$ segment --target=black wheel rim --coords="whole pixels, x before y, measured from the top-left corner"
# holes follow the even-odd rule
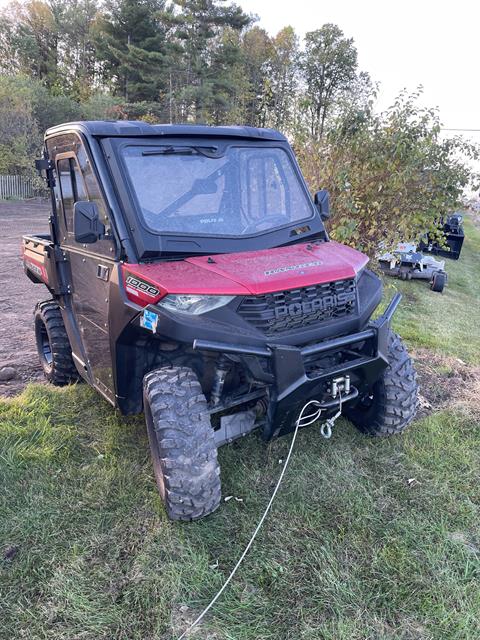
[[[38,335],[39,339],[39,343],[40,355],[48,367],[52,367],[53,358],[51,346],[50,341],[46,327],[44,323],[42,322],[39,327],[39,331]]]

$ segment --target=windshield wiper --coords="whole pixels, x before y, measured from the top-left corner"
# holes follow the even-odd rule
[[[223,157],[224,153],[218,153],[218,147],[212,146],[174,146],[170,145],[158,149],[147,150],[142,152],[142,156],[171,155],[175,154],[180,155],[190,155],[197,153],[212,159]]]

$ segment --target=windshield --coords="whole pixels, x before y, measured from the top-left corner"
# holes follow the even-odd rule
[[[219,236],[234,236],[265,232],[310,218],[313,214],[312,205],[297,174],[289,156],[283,149],[276,147],[230,146],[220,153],[217,148],[200,144],[191,146],[128,146],[123,148],[122,153],[129,177],[147,226],[155,232],[184,233],[190,235],[205,234]]]

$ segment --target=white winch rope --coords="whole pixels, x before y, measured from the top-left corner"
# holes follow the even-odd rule
[[[181,635],[178,640],[185,638],[199,623],[213,606],[222,594],[233,578],[252,545],[269,512],[279,488],[287,468],[294,446],[299,428],[307,426],[318,420],[321,414],[320,402],[316,400],[311,400],[303,406],[298,417],[286,459],[279,477],[273,492],[265,510],[259,522],[248,543],[236,564],[220,589],[208,605],[187,629]],[[307,408],[313,405],[316,406],[316,410],[307,415],[304,415]]]

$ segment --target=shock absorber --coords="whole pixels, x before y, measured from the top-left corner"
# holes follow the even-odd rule
[[[229,370],[229,363],[225,355],[221,355],[218,362],[214,377],[211,394],[211,402],[212,406],[217,406],[220,402],[226,377]]]

